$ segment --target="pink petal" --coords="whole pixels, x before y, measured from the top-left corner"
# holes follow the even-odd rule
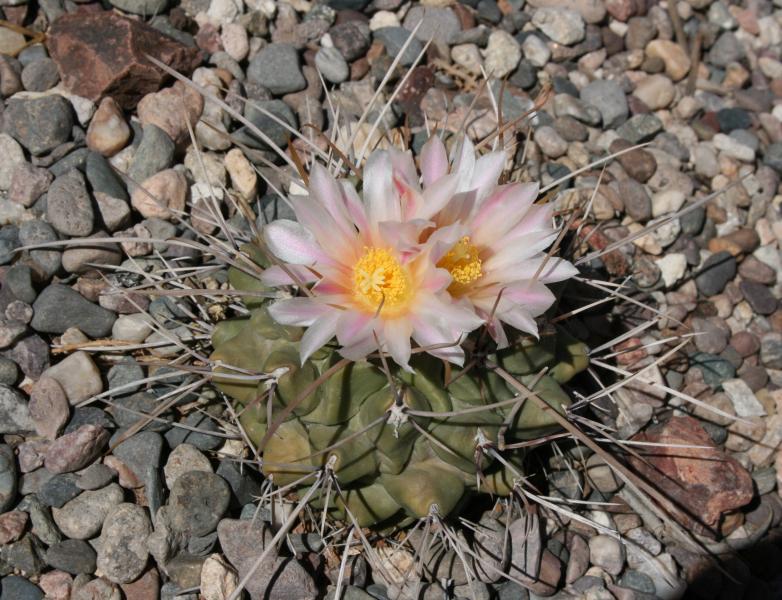
[[[402,367],[406,370],[410,371],[409,362],[411,354],[411,343],[412,325],[408,319],[397,319],[386,322],[384,327],[383,334],[386,346],[386,350],[398,365]]]
[[[326,168],[315,162],[310,173],[309,189],[312,196],[323,204],[327,211],[344,235],[349,236],[354,233],[352,224],[345,205],[342,188]]]
[[[531,280],[538,271],[546,256],[541,254],[514,265],[488,272],[481,281],[482,284],[501,284],[506,285],[522,281]],[[563,259],[552,257],[547,261],[536,280],[542,283],[551,283],[564,280],[578,273],[574,266]]]
[[[440,178],[447,174],[448,170],[448,161],[445,147],[439,136],[433,135],[423,146],[420,160],[424,186],[427,187],[431,185]]]
[[[416,314],[429,321],[441,323],[443,327],[453,333],[452,339],[459,337],[459,334],[470,332],[483,324],[484,320],[468,305],[458,304],[452,301],[446,296],[436,296],[432,295],[422,298]]]
[[[360,231],[367,232],[369,228],[368,220],[364,206],[354,187],[350,181],[346,180],[339,180],[342,188],[344,202],[349,215],[353,222]]]
[[[464,362],[464,352],[460,345],[458,345],[459,340],[454,337],[447,329],[445,330],[435,324],[424,319],[417,318],[413,320],[413,328],[412,337],[421,348],[426,348],[426,352],[433,355],[461,366]],[[438,346],[444,344],[448,345],[438,348],[429,348],[432,346]]]
[[[364,183],[363,196],[370,224],[375,224],[382,221],[401,221],[401,209],[393,182],[391,161],[387,151],[377,151],[369,155],[364,170]]]
[[[528,311],[521,307],[516,307],[512,309],[504,312],[498,316],[502,321],[521,331],[523,331],[535,336],[538,337],[538,328],[536,323]]]
[[[402,252],[410,251],[418,246],[421,233],[424,229],[433,225],[433,223],[419,219],[404,222],[388,221],[379,223],[378,227],[381,238],[388,240],[388,244]]]
[[[335,336],[337,319],[340,317],[340,310],[332,309],[317,319],[305,332],[302,337],[300,344],[300,351],[302,364],[316,351]]]
[[[476,161],[472,178],[469,189],[477,190],[477,197],[479,202],[489,194],[492,189],[498,185],[498,180],[504,169],[506,158],[505,152],[500,151],[489,153],[481,157]]]
[[[516,265],[537,255],[543,250],[551,246],[557,236],[557,232],[545,231],[539,231],[527,235],[521,240],[517,240],[516,243],[509,243],[506,238],[499,239],[497,245],[499,249],[494,255],[484,261],[483,266],[485,272],[497,270]]]
[[[286,266],[287,271],[280,266],[275,265],[266,269],[261,276],[261,282],[265,285],[275,287],[287,285],[298,285],[302,283],[309,283],[317,280],[317,277],[310,268],[290,264]],[[295,277],[291,278],[289,271]]]
[[[547,310],[555,301],[555,296],[545,285],[539,282],[522,283],[507,287],[504,292],[498,309],[504,314],[506,309],[513,309],[520,307],[533,316],[538,316]],[[501,313],[499,317],[505,320]]]
[[[458,181],[458,176],[454,175],[447,175],[440,178],[435,182],[424,190],[421,204],[416,216],[422,219],[430,219],[452,200],[456,192]]]
[[[305,326],[309,326],[316,320],[333,311],[334,309],[313,298],[293,298],[276,301],[268,307],[269,313],[275,321],[284,325]]]
[[[474,240],[480,244],[490,244],[524,221],[528,211],[538,194],[538,184],[519,184],[500,187],[485,200],[471,220],[470,227],[473,232]]]
[[[418,177],[412,155],[409,150],[404,152],[394,149],[389,149],[388,153],[395,177],[401,179],[410,187],[414,187],[417,185]]]
[[[317,196],[299,196],[293,195],[289,199],[301,225],[313,234],[320,246],[335,258],[347,255],[358,237],[355,229],[347,230],[341,228],[330,215],[324,206],[320,204]]]
[[[342,312],[336,326],[336,335],[340,344],[344,346],[348,346],[371,334],[372,329],[373,315],[354,310],[346,310]]]
[[[457,187],[459,192],[467,192],[475,189],[471,184],[475,167],[475,150],[473,144],[467,136],[464,136],[461,144],[454,146],[454,148],[458,153],[453,162],[453,167],[451,172],[457,174],[459,178],[459,183]]]
[[[265,240],[270,251],[282,261],[294,264],[305,265],[312,265],[319,261],[327,260],[327,257],[318,245],[311,232],[295,221],[280,219],[265,226],[263,230]]]
[[[359,339],[354,343],[340,348],[340,354],[344,357],[350,360],[357,361],[363,359],[369,354],[377,349],[377,342],[372,334]]]

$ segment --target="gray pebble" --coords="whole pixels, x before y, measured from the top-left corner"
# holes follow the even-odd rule
[[[5,130],[21,144],[34,155],[40,155],[52,150],[69,139],[74,123],[71,104],[60,95],[52,95],[35,99],[25,100],[16,100],[9,102],[4,114]]]
[[[71,327],[76,327],[90,337],[97,338],[108,336],[116,319],[115,313],[90,302],[73,289],[59,284],[52,284],[42,291],[36,300],[33,306],[35,314],[31,322],[31,327],[39,332],[62,334],[65,330]]]
[[[77,476],[71,473],[65,473],[61,474],[56,474],[43,485],[37,494],[39,499],[44,505],[52,507],[60,508],[68,502],[80,494],[83,490],[76,485]]]
[[[291,108],[281,100],[269,100],[265,101],[256,101],[253,105],[247,104],[245,111],[245,116],[251,122],[275,144],[283,149],[291,136],[290,131],[271,117],[263,113],[260,109],[272,114],[279,120],[287,124],[294,129],[297,127],[297,120]],[[270,147],[248,127],[243,125],[236,133],[238,139],[252,147],[262,149]]]
[[[625,94],[621,87],[613,80],[597,80],[591,82],[581,90],[580,97],[582,101],[598,109],[601,114],[604,128],[609,129],[615,128],[624,122],[628,115],[628,107]]]
[[[215,530],[220,519],[228,508],[231,493],[228,485],[222,477],[211,473],[200,471],[190,471],[179,476],[173,486],[169,499],[172,527],[177,531],[197,536],[203,536]]]
[[[402,27],[385,27],[374,31],[374,38],[380,41],[385,47],[388,54],[391,58],[396,58],[409,38],[410,32],[406,29]],[[399,62],[403,66],[411,66],[423,48],[422,43],[416,37],[410,41]]]
[[[104,575],[111,581],[115,583],[128,583],[138,578],[143,572],[147,563],[148,554],[146,540],[152,529],[146,510],[140,506],[128,503],[123,503],[113,508],[104,522],[98,546],[97,566]]]
[[[43,92],[55,86],[60,80],[60,78],[56,63],[49,58],[42,58],[26,65],[22,70],[21,79],[23,85],[26,90],[37,92]]]
[[[0,385],[13,386],[19,377],[19,371],[18,367],[14,361],[4,357],[0,357]]]
[[[735,277],[737,268],[735,259],[728,251],[720,251],[708,257],[704,262],[695,279],[698,290],[706,297],[713,296],[720,293],[731,280]]]
[[[264,85],[275,95],[281,95],[302,90],[307,87],[307,82],[302,72],[298,52],[292,45],[283,43],[272,43],[265,47],[251,60],[247,69],[247,76],[250,81]]]
[[[86,177],[93,193],[101,193],[111,197],[123,200],[128,201],[129,197],[126,189],[121,179],[115,172],[106,158],[96,152],[90,152],[86,159],[85,168]],[[163,132],[154,126],[147,127],[153,127],[162,133]]]
[[[64,571],[73,575],[83,574],[91,574],[95,571],[96,563],[96,553],[90,544],[82,540],[78,540],[68,539],[53,545],[48,549],[44,557],[47,564],[53,568]]]
[[[159,172],[172,166],[174,161],[175,145],[166,132],[154,125],[148,123],[144,128],[142,138],[133,156],[128,173],[130,180],[136,184],[140,184],[146,179]]]
[[[56,523],[65,536],[75,539],[88,539],[93,537],[99,532],[106,517],[113,507],[121,503],[124,497],[124,493],[121,487],[114,482],[104,488],[92,491],[85,491],[59,509],[53,509],[53,516]]]
[[[169,2],[168,0],[110,0],[110,4],[119,9],[126,12],[143,16],[156,15],[165,12]]]
[[[6,512],[13,504],[16,497],[17,489],[17,471],[16,460],[13,450],[10,446],[3,444],[0,447],[0,512]]]
[[[181,443],[188,443],[203,451],[215,450],[223,444],[223,438],[221,437],[193,431],[179,427],[173,427],[164,434],[170,448],[174,448]],[[218,432],[219,428],[213,419],[203,413],[197,412],[192,412],[184,419],[183,424],[192,427],[196,427],[202,430]]]
[[[19,228],[19,241],[24,247],[57,241],[58,237],[52,226],[42,220],[30,220],[21,224]],[[34,249],[29,251],[29,255],[35,264],[36,270],[43,280],[48,280],[58,271],[61,265],[61,250],[56,248]]]
[[[28,600],[43,600],[44,594],[40,588],[25,578],[15,575],[10,575],[0,580],[0,600]]]
[[[57,231],[67,236],[82,237],[89,235],[93,231],[94,223],[94,214],[92,206],[92,201],[86,187],[84,176],[80,171],[73,169],[55,179],[50,186],[47,195],[47,220]]]
[[[349,78],[349,68],[347,63],[340,52],[335,47],[321,47],[315,55],[315,64],[326,80],[332,83],[340,83]]]
[[[8,386],[2,385],[0,388],[0,433],[17,433],[34,431],[35,428],[29,412],[27,401],[22,394],[15,389]]]

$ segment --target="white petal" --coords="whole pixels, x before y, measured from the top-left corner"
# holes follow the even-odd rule
[[[333,308],[330,312],[325,314],[319,318],[307,329],[302,337],[300,344],[300,351],[302,364],[316,351],[335,336],[336,324],[341,311]]]
[[[498,185],[498,180],[504,169],[506,158],[505,152],[500,151],[489,153],[481,157],[476,161],[472,178],[470,184],[470,189],[477,189],[477,199],[479,203],[490,193],[492,189]]]
[[[288,285],[298,285],[304,283],[310,283],[317,280],[317,276],[310,269],[303,266],[295,265],[286,265],[285,270],[280,266],[275,265],[266,269],[261,276],[261,282],[265,285],[274,287]]]
[[[381,221],[401,221],[401,207],[393,183],[391,162],[387,151],[376,151],[369,155],[364,170],[364,182],[363,195],[370,223],[375,224]]]
[[[279,219],[265,226],[263,230],[265,241],[270,251],[282,261],[300,265],[311,265],[325,258],[323,251],[319,248],[312,234],[300,224],[294,221],[283,219]]]
[[[428,353],[461,366],[464,362],[464,352],[450,331],[442,329],[434,324],[423,319],[415,319],[413,322],[413,328],[412,337],[420,347],[425,348]],[[441,346],[434,348],[432,346]]]
[[[457,175],[447,175],[440,178],[423,191],[423,198],[416,217],[423,219],[430,219],[452,200],[456,192],[457,186],[459,182]]]
[[[406,370],[410,371],[409,362],[411,354],[411,344],[412,324],[406,319],[399,319],[392,321],[385,322],[384,333],[384,340],[386,344],[386,350],[398,365],[402,367]]]
[[[313,298],[289,298],[291,299],[280,300],[275,302],[268,307],[269,313],[276,322],[284,325],[305,326],[309,326],[313,324],[315,320],[330,312],[335,310]]]
[[[423,146],[420,160],[424,186],[426,187],[431,185],[448,172],[448,161],[445,147],[439,136],[433,135]]]

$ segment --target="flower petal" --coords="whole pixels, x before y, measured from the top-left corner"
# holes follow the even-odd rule
[[[311,269],[303,266],[295,265],[286,265],[285,269],[277,265],[272,266],[266,269],[261,276],[261,282],[265,285],[275,287],[287,285],[298,285],[304,283],[310,283],[318,279]]]
[[[457,175],[447,175],[440,178],[435,182],[424,190],[422,200],[415,216],[422,219],[430,219],[452,200],[456,192],[459,181]]]
[[[336,335],[336,324],[342,311],[333,308],[328,312],[320,317],[306,330],[301,339],[300,346],[301,359],[302,364],[316,351]]]
[[[376,151],[368,157],[364,170],[364,182],[363,195],[370,223],[377,223],[383,221],[400,221],[402,216],[400,205],[393,182],[393,173],[391,161],[387,151]]]
[[[386,321],[383,333],[384,339],[386,346],[385,350],[389,353],[396,363],[406,370],[411,371],[409,364],[412,349],[411,344],[412,325],[408,319],[398,319]]]
[[[498,185],[498,180],[504,169],[505,162],[507,157],[505,153],[501,151],[495,151],[482,156],[476,161],[469,189],[477,190],[477,199],[479,203],[489,194],[492,189]]]
[[[373,316],[362,312],[351,310],[346,310],[342,312],[336,326],[336,333],[339,343],[344,346],[348,346],[365,337],[371,335]]]
[[[433,134],[424,145],[421,151],[421,157],[420,161],[424,187],[429,186],[448,173],[448,161],[445,147],[439,136]]]
[[[444,329],[431,322],[428,322],[424,319],[415,319],[413,322],[413,329],[412,336],[416,343],[428,353],[461,366],[464,362],[464,351],[458,344],[459,340],[454,338],[450,331]]]
[[[281,324],[307,327],[313,324],[317,318],[318,319],[330,312],[334,309],[316,299],[307,297],[299,297],[276,301],[268,307],[269,313],[275,321]]]
[[[312,233],[298,222],[284,219],[279,219],[265,226],[263,230],[265,241],[270,251],[282,261],[300,265],[312,265],[327,258],[325,254],[318,245]]]
[[[309,189],[312,196],[322,204],[337,226],[344,235],[348,236],[353,234],[352,225],[346,208],[342,188],[327,169],[316,162],[311,169]]]

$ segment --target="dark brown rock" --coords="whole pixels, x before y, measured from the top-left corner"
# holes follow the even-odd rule
[[[53,23],[47,39],[47,45],[51,56],[55,61],[66,89],[95,101],[107,96],[113,97],[122,108],[133,108],[143,96],[160,88],[163,83],[169,79],[168,75],[147,60],[144,55],[149,54],[179,72],[188,73],[201,63],[202,57],[197,49],[189,48],[142,22],[129,19],[112,12],[101,12],[92,14],[66,14]]]
[[[642,459],[630,457],[631,464],[638,473],[669,498],[671,511],[684,526],[702,534],[716,536],[723,515],[744,506],[752,500],[754,492],[752,478],[740,463],[715,447],[709,435],[695,418],[685,416],[672,418],[666,422],[633,437],[635,441],[650,442],[656,445],[651,450],[641,451]]]
[[[654,174],[657,168],[656,158],[649,152],[642,149],[636,149],[621,155],[617,159],[628,175],[640,183],[644,183],[650,179]],[[618,139],[611,143],[609,150],[612,154],[633,147],[631,143],[623,139]]]

